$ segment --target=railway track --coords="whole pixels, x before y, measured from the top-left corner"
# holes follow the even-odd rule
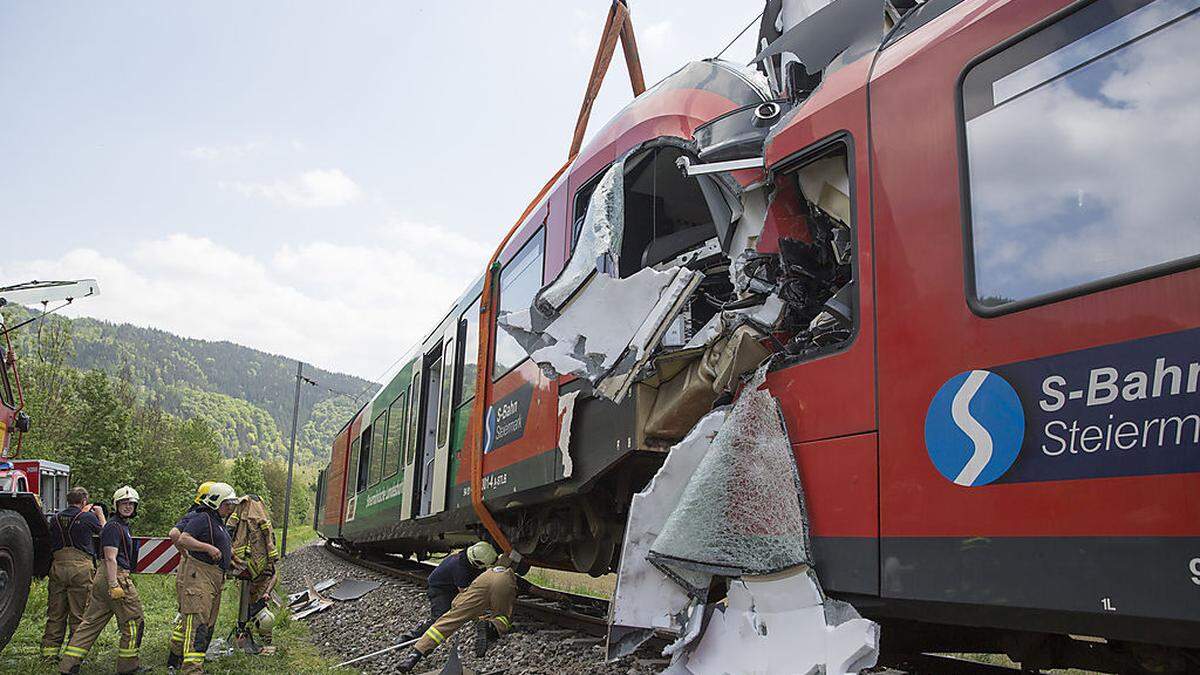
[[[517,605],[526,616],[531,616],[545,623],[601,638],[607,635],[608,600],[555,590],[522,581]],[[951,656],[931,654],[903,655],[880,654],[880,670],[873,671],[878,675],[1012,675],[1023,671],[1008,667],[981,663]],[[434,565],[385,554],[362,553],[354,554],[327,541],[323,547],[333,555],[346,562],[388,576],[424,585]],[[670,636],[662,635],[651,639],[650,646],[658,651],[672,640]]]
[[[515,604],[524,612],[549,623],[578,631],[592,636],[603,637],[607,632],[607,622],[608,602],[602,599],[544,588],[521,580],[519,587],[520,594]],[[427,576],[433,571],[433,565],[383,554],[353,554],[326,541],[325,548],[334,555],[348,562],[391,577],[409,580],[424,586]]]

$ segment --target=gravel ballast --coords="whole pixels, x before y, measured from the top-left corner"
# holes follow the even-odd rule
[[[303,619],[310,629],[313,641],[323,654],[338,663],[398,643],[401,635],[428,615],[428,603],[423,588],[415,583],[383,575],[339,559],[327,551],[318,542],[290,553],[279,565],[280,577],[287,592],[295,592],[304,588],[307,580],[316,583],[329,578],[374,579],[383,585],[356,601],[337,602],[327,611]],[[485,674],[503,669],[506,673],[543,674],[581,673],[599,675],[647,675],[658,672],[666,665],[660,654],[644,647],[635,654],[612,663],[603,662],[603,643],[600,638],[546,623],[522,613],[518,607],[512,631],[491,647],[484,658],[476,659],[471,652],[474,640],[474,626],[465,626],[419,664],[414,673],[441,669],[452,648],[456,645],[463,665]],[[396,673],[396,664],[409,652],[406,648],[356,664],[365,673]]]

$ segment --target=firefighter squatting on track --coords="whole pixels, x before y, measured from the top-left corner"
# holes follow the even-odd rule
[[[422,658],[430,653],[464,624],[477,620],[476,629],[475,655],[482,658],[489,645],[511,628],[513,611],[517,590],[517,575],[524,575],[528,570],[528,564],[523,561],[514,562],[508,553],[496,558],[494,548],[485,542],[479,542],[463,552],[447,557],[429,577],[429,596],[431,603],[431,623],[422,624],[417,630],[424,629],[414,647],[399,665],[400,672],[410,672]],[[496,565],[484,571],[479,571],[489,563],[483,562],[490,558]],[[439,612],[447,597],[452,597],[448,609]],[[465,588],[458,586],[458,582],[473,577]],[[454,582],[453,592],[447,590],[446,581]],[[407,638],[413,639],[417,633],[411,630]]]
[[[107,522],[102,507],[89,503],[87,490],[76,487],[67,493],[68,508],[48,517],[53,554],[48,586],[47,620],[40,653],[47,659],[59,659],[59,672],[75,673],[111,617],[116,615],[120,634],[116,672],[129,673],[145,670],[138,658],[144,630],[143,608],[131,575],[138,562],[129,522],[136,515],[140,498],[136,489],[125,485],[113,495],[114,514]],[[249,586],[248,616],[262,643],[269,644],[274,617],[267,604],[275,584],[275,564],[278,559],[268,512],[258,495],[239,497],[229,484],[209,481],[199,487],[192,505],[170,533],[170,539],[183,554],[175,575],[178,617],[171,635],[168,666],[173,672],[202,673],[205,654],[213,636],[226,574],[235,576]]]

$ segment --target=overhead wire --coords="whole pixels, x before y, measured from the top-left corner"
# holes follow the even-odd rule
[[[742,30],[713,57],[714,59],[718,59],[739,39],[757,22],[762,18],[765,12],[765,9],[757,14]]]

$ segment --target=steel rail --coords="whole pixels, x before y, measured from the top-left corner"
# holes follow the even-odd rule
[[[544,621],[595,636],[602,637],[607,634],[607,620],[608,602],[602,599],[549,589],[521,580],[519,584],[519,591],[524,597],[517,597],[516,605],[522,610]],[[364,554],[356,555],[338,547],[327,541],[324,548],[337,557],[352,564],[389,576],[425,585],[427,577],[432,570],[432,565],[382,554]]]

